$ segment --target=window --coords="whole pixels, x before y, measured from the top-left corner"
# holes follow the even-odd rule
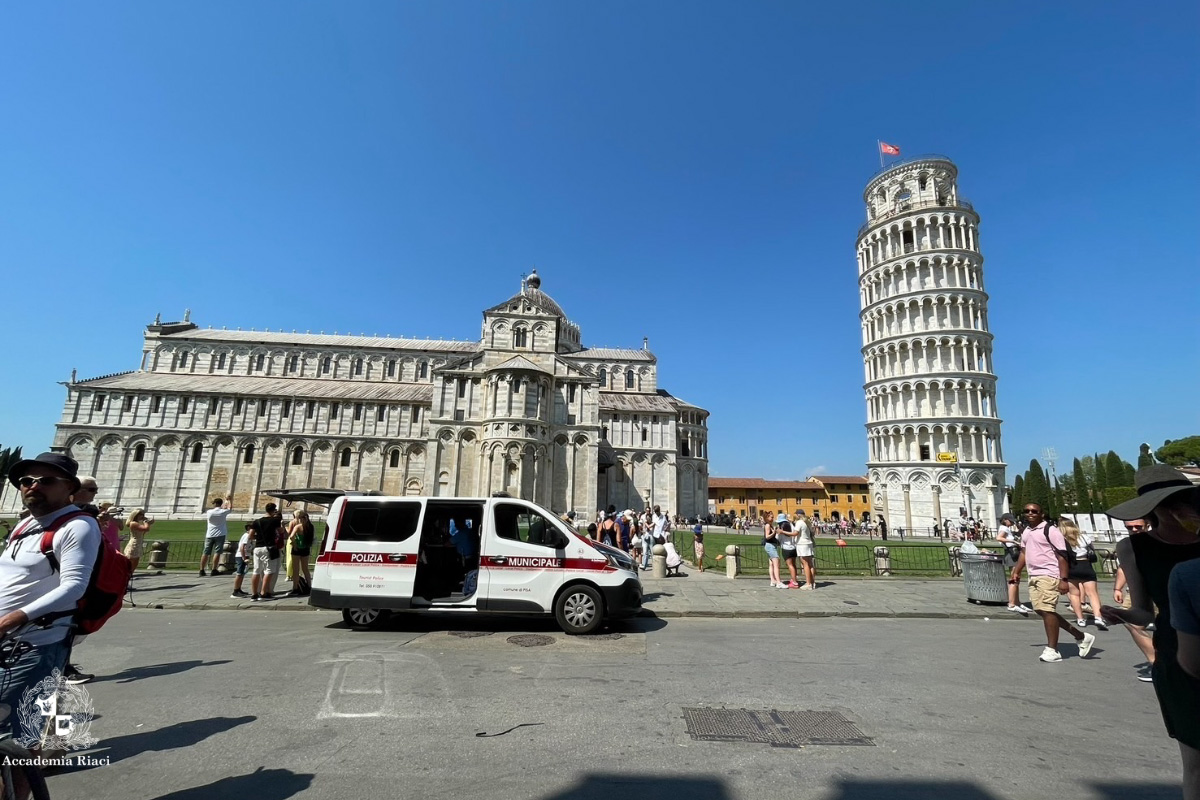
[[[601,388],[607,387],[608,374],[606,368],[601,368],[598,373],[598,381]]]
[[[243,402],[242,398],[235,398],[233,412],[234,416],[240,415],[243,410]]]
[[[181,369],[186,367],[188,362],[188,353],[185,351],[180,354],[179,359],[178,365]]]
[[[103,410],[104,404],[104,395],[97,394],[94,399],[93,407],[94,411],[99,411]]]
[[[180,397],[179,405],[179,409],[181,413],[187,413],[189,410],[190,402],[190,398],[186,396]]]
[[[390,454],[389,463],[390,468],[398,468],[400,460],[400,450],[392,450]]]
[[[257,416],[265,416],[268,411],[268,401],[265,399],[261,399],[258,401],[257,412]]]
[[[311,419],[315,416],[316,403],[310,400],[306,402],[306,419]]]
[[[393,359],[387,361],[387,377],[394,377],[396,370],[396,361]]]
[[[421,415],[421,407],[413,407],[412,419],[413,423],[419,423]]]
[[[376,409],[376,421],[384,421],[386,413],[386,406],[379,404]]]
[[[288,358],[287,366],[287,370],[289,373],[293,373],[297,371],[298,367],[298,356],[293,355]]]
[[[930,445],[920,445],[920,460],[925,461],[930,460]]]
[[[524,380],[518,380],[513,383],[513,394],[520,394],[524,387]]]
[[[321,374],[328,374],[331,369],[331,358],[327,356],[322,359],[321,364],[321,368],[320,370]]]
[[[685,437],[681,442],[681,455],[684,457],[690,457],[690,452],[689,441]]]
[[[635,389],[635,375],[634,370],[630,369],[625,372],[625,389]]]
[[[196,443],[193,447],[191,455],[191,463],[200,463],[202,459],[203,447],[201,443]]]
[[[290,399],[287,399],[282,402],[281,409],[281,417],[286,418],[290,417],[291,412],[292,402]]]
[[[518,329],[514,330],[514,348],[525,348],[528,346],[527,339],[527,332],[523,327]]]
[[[363,362],[361,358],[356,358],[353,363],[353,375],[362,375],[363,371]]]
[[[837,495],[830,495],[830,501],[831,503],[835,503],[839,502],[839,496]]]
[[[264,368],[264,354],[259,353],[255,359],[255,365],[254,367],[255,371],[262,371]]]
[[[867,495],[862,495],[861,498],[861,502],[864,504],[868,503],[867,502]]]
[[[461,409],[457,409],[454,413],[454,417],[455,421],[465,421],[465,412]]]
[[[567,414],[567,425],[576,425],[576,415],[572,414]]]
[[[293,448],[291,459],[291,465],[302,465],[303,459],[303,449],[300,445]]]
[[[608,426],[602,426],[600,436],[601,440],[608,440]]]
[[[358,421],[362,419],[363,405],[362,403],[356,403],[354,407],[354,420]]]
[[[330,405],[330,419],[337,419],[339,412],[340,408],[340,404],[335,402]]]
[[[124,398],[123,411],[128,412],[133,410],[134,403],[134,399],[135,399],[133,395],[126,395]]]
[[[426,379],[428,376],[428,362],[421,362],[420,367],[419,377],[422,379]]]
[[[466,394],[467,384],[467,379],[463,378],[458,380],[458,398],[465,398]]]
[[[568,403],[574,403],[576,398],[576,384],[570,384],[567,388],[567,397]]]
[[[496,504],[494,512],[496,531],[500,538],[553,548],[565,548],[568,543],[566,537],[551,522],[541,515],[530,511],[525,507],[508,504]],[[556,559],[557,563],[549,566],[562,566],[562,559]]]
[[[340,464],[343,467],[347,467],[351,466],[352,452],[351,448],[345,448],[341,451]]]
[[[217,364],[217,369],[224,369],[226,365],[226,353],[222,353],[218,355]]]
[[[133,461],[140,462],[144,460],[146,450],[145,445],[139,443],[135,448],[133,454]]]
[[[243,457],[243,464],[252,464],[254,457],[254,444],[247,444],[244,450]]]
[[[377,541],[398,542],[407,540],[417,532],[422,504],[414,502],[381,502],[369,504],[350,504],[344,524],[338,538]]]
[[[648,429],[644,427],[641,430],[641,442],[646,443],[648,439]]]
[[[924,191],[927,186],[927,177],[923,175],[919,177],[918,186],[919,190]]]
[[[161,408],[161,396],[153,396],[152,399],[151,413],[158,413]]]

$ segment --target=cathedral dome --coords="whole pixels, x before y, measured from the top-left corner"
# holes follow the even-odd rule
[[[515,301],[524,300],[531,303],[540,310],[566,320],[567,316],[561,307],[547,294],[541,290],[541,280],[535,269],[528,278],[524,278],[522,291],[508,300],[490,310],[502,310],[504,306],[510,306]]]

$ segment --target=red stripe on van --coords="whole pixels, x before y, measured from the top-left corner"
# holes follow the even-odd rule
[[[387,553],[369,552],[327,551],[317,558],[317,563],[360,564],[374,566],[409,567],[416,567],[416,557],[411,554],[406,554],[407,561],[399,562],[390,560]]]

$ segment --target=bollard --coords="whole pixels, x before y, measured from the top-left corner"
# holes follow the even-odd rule
[[[874,548],[875,564],[875,574],[881,576],[891,576],[890,559],[890,552],[888,547],[884,546],[877,546]]]
[[[665,579],[667,575],[666,558],[666,550],[664,546],[656,543],[652,548],[652,578],[659,579]]]
[[[150,547],[149,567],[153,569],[164,569],[167,563],[169,547],[169,542],[163,541],[154,541]]]
[[[729,545],[725,548],[726,578],[734,579],[740,571],[740,548],[735,545]]]
[[[949,548],[949,554],[951,569],[951,573],[953,577],[958,577],[962,576],[961,553],[961,548],[957,546],[953,546]]]
[[[227,541],[223,546],[222,550],[218,556],[214,556],[213,574],[232,574],[234,566],[234,556],[237,544]]]

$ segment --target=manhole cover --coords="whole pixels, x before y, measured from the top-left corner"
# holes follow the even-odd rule
[[[837,712],[691,708],[683,708],[688,733],[694,740],[762,743],[777,747],[797,747],[809,745],[851,745],[874,746],[873,739],[864,735],[854,724]]]
[[[856,601],[845,600],[841,601],[845,604],[855,606],[856,606],[860,604]]]
[[[479,631],[450,631],[449,635],[461,638],[477,638],[491,635],[491,632]]]
[[[589,636],[588,639],[593,640],[616,640],[624,638],[624,634],[615,632],[600,634]]]
[[[524,634],[507,637],[508,642],[521,647],[538,647],[553,644],[554,638],[550,636],[534,634]]]

